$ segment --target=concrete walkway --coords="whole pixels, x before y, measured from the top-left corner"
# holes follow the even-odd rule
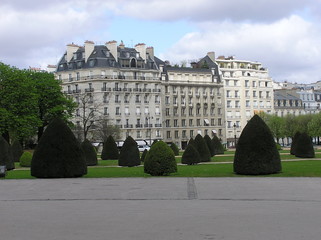
[[[60,179],[8,180],[0,181],[0,213],[1,217],[0,230],[1,239],[16,240],[126,240],[132,239],[147,240],[201,240],[216,239],[239,240],[319,240],[321,235],[321,178],[257,178],[152,178]]]

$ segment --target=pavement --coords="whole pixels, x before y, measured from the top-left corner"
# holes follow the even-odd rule
[[[241,240],[319,240],[321,235],[321,178],[258,178],[254,177],[226,178],[172,178],[157,177],[153,178],[59,179],[0,180],[0,239],[11,240],[125,240],[131,239],[148,240],[207,240],[212,239]]]

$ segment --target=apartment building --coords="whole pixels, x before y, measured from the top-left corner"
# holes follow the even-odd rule
[[[278,117],[283,117],[289,114],[295,115],[296,116],[305,114],[305,111],[304,106],[299,94],[294,90],[282,89],[278,89],[280,90],[274,90],[274,107],[275,115],[280,116]]]
[[[116,125],[121,129],[119,140],[123,140],[129,135],[138,140],[144,140],[151,142],[156,139],[161,139],[167,142],[174,142],[179,146],[184,148],[191,137],[195,137],[199,133],[203,135],[208,134],[212,137],[215,133],[225,142],[224,103],[223,86],[220,79],[218,68],[211,53],[202,60],[208,62],[207,67],[184,68],[172,67],[154,56],[154,49],[143,44],[138,44],[133,48],[126,47],[122,42],[118,45],[117,41],[111,41],[103,45],[96,45],[91,41],[86,41],[83,47],[75,44],[69,44],[65,53],[57,65],[56,76],[61,82],[63,91],[74,98],[79,105],[74,118],[74,124],[81,129],[84,115],[94,116],[87,120],[91,122],[91,127],[88,138],[94,141],[103,141],[95,136],[95,123],[104,119],[108,119],[109,123]],[[81,109],[82,98],[88,98],[86,107]]]
[[[273,82],[269,75],[267,69],[263,67],[261,63],[249,61],[238,60],[233,57],[227,57],[221,56],[216,59],[222,78],[224,85],[226,124],[226,128],[227,146],[230,147],[234,146],[247,122],[254,114],[262,111],[268,113],[274,113],[274,107]]]

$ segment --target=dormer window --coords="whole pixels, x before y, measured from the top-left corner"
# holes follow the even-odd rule
[[[74,60],[77,60],[77,53],[74,53],[73,56]]]
[[[126,58],[129,58],[130,57],[130,53],[128,52],[125,53]]]

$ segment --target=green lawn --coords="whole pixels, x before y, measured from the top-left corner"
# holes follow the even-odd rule
[[[182,165],[178,165],[178,172],[169,176],[170,177],[242,177],[245,175],[237,175],[233,173],[233,164],[229,163],[223,164],[203,164],[190,166]],[[321,177],[321,161],[317,160],[309,160],[305,161],[285,162],[282,163],[282,173],[269,175],[265,175],[262,177]],[[83,178],[100,178],[123,177],[152,177],[144,173],[142,166],[129,168],[127,167],[119,167],[102,166],[98,167],[88,167],[88,174]],[[30,176],[30,169],[24,170],[16,170],[7,172],[6,179],[30,179],[34,178]]]

